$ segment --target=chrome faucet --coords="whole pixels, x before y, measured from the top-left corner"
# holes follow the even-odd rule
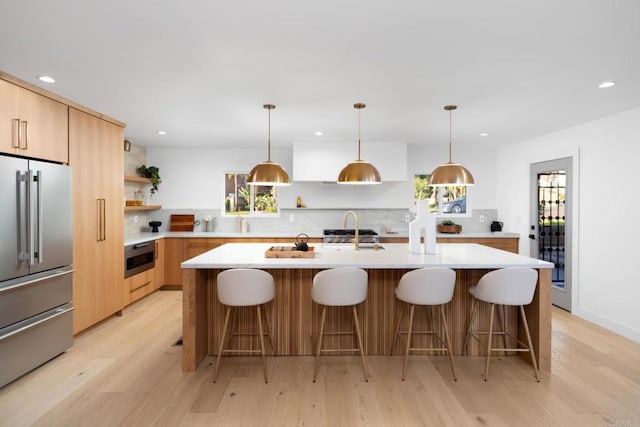
[[[358,218],[355,212],[353,211],[346,211],[343,217],[343,222],[342,226],[344,230],[346,227],[347,216],[352,215],[354,219],[355,223],[355,232],[354,247],[356,251],[359,250],[359,223]]]

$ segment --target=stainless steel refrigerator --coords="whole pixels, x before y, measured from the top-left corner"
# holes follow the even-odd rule
[[[71,170],[70,166],[4,155],[0,155],[0,387],[1,387],[70,348],[73,340],[72,303],[72,241]]]

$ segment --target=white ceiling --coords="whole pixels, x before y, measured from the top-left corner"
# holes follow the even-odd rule
[[[126,137],[135,143],[148,146],[173,145],[198,146],[265,146],[268,116],[262,105],[269,102],[278,106],[272,113],[272,145],[289,146],[294,142],[356,142],[358,116],[352,104],[365,101],[367,108],[362,111],[362,141],[447,145],[449,125],[445,104],[459,104],[453,116],[454,147],[495,147],[520,141],[640,106],[640,1],[634,0],[427,0],[405,1],[373,0],[274,0],[266,1],[170,0],[59,0],[1,0],[0,5],[0,69],[127,123]],[[58,81],[50,86],[36,80],[37,75],[51,75]],[[596,88],[602,80],[616,80],[619,85],[606,90]],[[156,134],[159,128],[168,132],[164,137]]]

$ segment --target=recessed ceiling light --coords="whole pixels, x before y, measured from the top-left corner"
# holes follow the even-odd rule
[[[166,135],[167,133],[166,131],[162,130],[158,130],[157,133],[159,135]]]
[[[480,133],[480,136],[484,137],[489,136],[489,133],[485,132],[481,132],[483,133]]]
[[[39,80],[46,83],[55,83],[55,79],[49,76],[43,75],[38,77]]]
[[[612,87],[616,85],[616,82],[612,81],[604,81],[598,85],[598,88],[608,88]]]
[[[323,134],[323,132],[321,131],[316,131],[315,134],[317,136],[322,136]]]

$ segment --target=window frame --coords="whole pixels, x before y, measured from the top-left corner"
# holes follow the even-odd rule
[[[227,171],[223,173],[222,182],[222,196],[221,217],[252,217],[257,218],[280,217],[280,206],[277,186],[254,186],[246,183],[246,179],[250,173],[246,172],[239,172]],[[269,212],[260,210],[256,210],[256,200],[262,193],[258,190],[268,188],[268,192],[272,193],[275,200],[276,212]],[[236,211],[227,210],[227,202],[231,203],[229,195],[233,194],[237,195],[234,198],[237,207],[237,201],[240,197],[238,195],[241,188],[246,188],[248,191],[249,206],[248,210]],[[227,186],[228,176],[243,176],[244,184],[235,182],[236,188],[233,193],[229,193]],[[246,197],[241,197],[246,201]],[[246,202],[243,203],[246,207]]]

